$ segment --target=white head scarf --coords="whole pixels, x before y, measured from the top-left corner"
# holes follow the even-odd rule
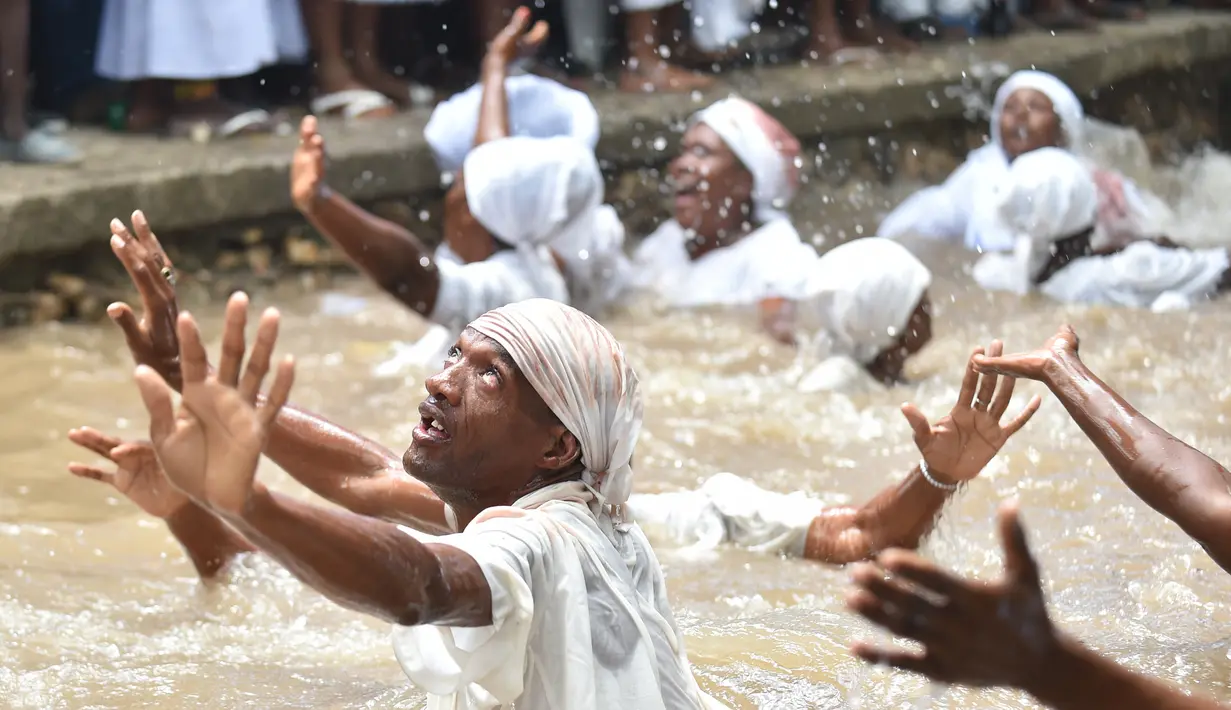
[[[583,482],[595,492],[599,503],[609,515],[611,506],[623,506],[632,490],[631,458],[642,425],[643,407],[636,374],[626,358],[621,345],[605,327],[575,308],[548,299],[531,299],[492,310],[475,320],[470,326],[504,346],[527,380],[569,432],[577,438],[582,452]]]
[[[865,365],[871,362],[900,336],[931,283],[931,273],[909,250],[892,240],[876,237],[856,239],[832,249],[815,262],[802,288],[802,296],[797,303],[800,327],[830,341],[830,355],[846,355]]]
[[[761,222],[786,217],[785,209],[794,196],[799,184],[799,165],[800,145],[798,140],[788,129],[758,106],[742,98],[732,97],[717,102],[693,116],[689,124],[704,123],[716,132],[753,176],[754,188],[752,197],[754,205],[754,218]]]
[[[993,143],[1001,145],[1000,120],[1005,104],[1010,96],[1019,89],[1034,89],[1048,97],[1059,120],[1067,148],[1079,152],[1083,147],[1084,112],[1078,97],[1063,81],[1048,73],[1032,70],[1024,70],[1013,73],[997,90],[991,113],[990,134]]]
[[[492,235],[513,246],[546,246],[568,230],[576,228],[594,213],[603,200],[603,179],[593,152],[582,143],[571,138],[562,137],[541,139],[524,137],[511,137],[482,144],[469,153],[464,162],[465,190],[469,211]]]
[[[538,138],[572,137],[593,150],[599,140],[600,126],[597,111],[588,96],[549,79],[527,74],[509,77],[505,82],[510,135]],[[477,84],[436,106],[424,130],[424,136],[442,172],[452,173],[460,169],[467,155],[472,149],[478,122],[483,87]]]
[[[1033,288],[1033,280],[1051,258],[1053,243],[1094,227],[1097,219],[1099,200],[1098,191],[1089,167],[1070,152],[1057,148],[1043,148],[1024,155],[1015,160],[1004,179],[997,184],[994,193],[995,228],[1001,235],[1010,236],[1016,246],[1010,259],[981,260],[976,266],[975,277],[983,286],[1025,293]]]

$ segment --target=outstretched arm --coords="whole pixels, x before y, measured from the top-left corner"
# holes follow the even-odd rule
[[[900,483],[890,486],[860,508],[845,507],[828,510],[814,520],[810,527],[804,553],[807,558],[833,564],[843,564],[867,559],[889,547],[916,548],[934,526],[946,501],[961,485],[977,476],[1011,436],[1029,421],[1041,403],[1036,396],[1018,416],[1001,426],[1000,420],[1008,409],[1015,386],[1015,378],[1007,377],[1001,382],[994,376],[980,376],[975,367],[975,358],[984,353],[981,347],[975,349],[967,365],[957,402],[951,412],[934,426],[914,405],[904,405],[903,414],[911,424],[923,461]],[[986,352],[997,357],[1002,351],[1001,341],[993,341]]]
[[[314,116],[306,116],[301,123],[299,144],[293,156],[291,168],[291,195],[298,210],[323,234],[341,249],[351,261],[382,289],[424,317],[431,317],[439,289],[439,276],[430,250],[415,236],[399,225],[371,214],[329,188],[324,181],[325,146]]]
[[[1078,355],[1078,338],[1067,325],[1040,350],[1029,354],[982,358],[977,363],[984,371],[995,371],[1043,381],[1127,486],[1147,504],[1176,523],[1205,548],[1207,552],[1224,570],[1231,571],[1231,475],[1222,465],[1184,443],[1148,419],[1086,367]]]
[[[520,7],[514,13],[509,23],[491,42],[482,60],[480,81],[482,92],[474,146],[510,136],[509,115],[505,86],[509,65],[521,56],[527,56],[538,50],[546,39],[549,31],[547,23],[541,20],[528,30],[531,15],[528,8]]]
[[[246,366],[241,369],[246,311],[235,304],[246,304],[246,296],[237,293],[227,311],[225,342],[241,344],[239,348],[225,350],[216,373],[210,371],[197,326],[189,314],[181,314],[178,320],[183,387],[179,412],[174,407],[171,388],[151,369],[139,366],[136,379],[150,417],[150,438],[170,482],[193,501],[222,518],[305,581],[341,604],[401,624],[440,623],[481,626],[491,621],[490,590],[477,563],[464,553],[442,546],[424,544],[402,533],[395,525],[345,512],[324,509],[271,494],[254,481],[268,429],[289,395],[293,379],[293,362],[289,357],[278,365],[274,381],[266,398],[258,398],[276,344],[279,316],[272,308],[262,317]]]
[[[848,608],[891,633],[921,644],[922,652],[862,643],[855,643],[853,653],[862,659],[925,675],[933,681],[977,687],[1012,687],[1029,693],[1056,710],[1220,710],[1226,707],[1208,699],[1191,697],[1164,683],[1134,673],[1093,652],[1053,627],[1048,615],[1038,567],[1031,553],[1014,503],[1001,506],[1000,529],[1005,555],[1005,574],[995,582],[970,581],[951,574],[909,551],[891,550],[880,556],[877,565],[862,565],[852,570],[853,587],[847,596]]]
[[[211,581],[238,555],[255,549],[249,542],[222,521],[173,487],[166,477],[151,444],[145,441],[124,441],[87,427],[70,430],[67,437],[74,443],[113,462],[117,468],[110,471],[92,464],[70,463],[68,469],[76,476],[108,484],[146,513],[163,520],[204,581]]]
[[[400,457],[382,445],[306,411],[286,405],[270,430],[265,453],[298,481],[326,499],[358,513],[406,524],[428,532],[448,532],[443,505],[425,485],[403,473]],[[107,311],[124,333],[135,362],[151,367],[178,390],[180,382],[179,344],[175,329],[178,306],[173,281],[174,269],[141,211],[133,213],[134,237],[119,220],[113,220],[111,247],[125,267],[141,297],[144,313],[139,321],[128,304],[114,303]],[[159,274],[165,269],[172,279]]]

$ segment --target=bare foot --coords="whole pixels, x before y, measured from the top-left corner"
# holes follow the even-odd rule
[[[857,20],[851,28],[846,32],[846,36],[853,45],[869,47],[895,53],[909,53],[917,51],[920,47],[917,43],[905,37],[893,23],[879,18],[874,18],[866,16]]]
[[[641,65],[635,60],[630,60],[620,78],[619,85],[622,91],[632,93],[646,93],[663,92],[682,93],[710,88],[716,80],[712,77],[689,71],[660,60],[649,66]]]
[[[827,62],[836,54],[849,46],[844,40],[839,29],[836,25],[834,27],[823,30],[814,35],[804,51],[804,60]]]

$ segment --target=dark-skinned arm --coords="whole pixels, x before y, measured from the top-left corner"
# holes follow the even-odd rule
[[[255,547],[215,515],[193,502],[188,502],[165,519],[168,528],[191,561],[202,580],[211,582],[239,554],[255,551]]]
[[[476,147],[487,142],[509,137],[510,132],[505,82],[508,75],[507,63],[501,55],[495,52],[489,51],[482,60],[480,83],[482,88],[479,115],[474,142]]]
[[[886,489],[859,508],[847,506],[828,509],[813,520],[809,528],[804,553],[805,558],[830,564],[847,564],[867,559],[890,547],[915,549],[933,528],[943,507],[953,492],[940,489],[924,479],[917,465],[903,481]],[[933,471],[932,476],[945,483],[944,477]]]
[[[491,591],[477,562],[466,553],[447,545],[425,544],[403,533],[395,525],[343,511],[323,509],[256,487],[242,514],[230,522],[255,544],[307,584],[342,606],[400,625],[436,624],[473,627],[491,624]]]
[[[1090,650],[1075,640],[1062,635],[1055,653],[1051,654],[1044,672],[1039,673],[1022,688],[1050,707],[1059,710],[1226,710],[1226,706],[1206,698],[1189,696],[1169,684],[1137,674]]]
[[[1204,547],[1207,552],[1224,570],[1231,571],[1231,476],[1222,465],[1176,438],[1143,415],[1089,370],[1076,354],[1065,353],[1050,359],[1044,369],[1045,383],[1127,486],[1152,508],[1173,521]]]
[[[322,185],[310,208],[303,213],[311,224],[344,252],[350,260],[382,289],[424,317],[430,317],[435,307],[440,286],[439,273],[430,250],[416,237],[400,225],[373,215],[327,187]]]

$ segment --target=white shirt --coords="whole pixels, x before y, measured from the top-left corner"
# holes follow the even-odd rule
[[[639,527],[615,537],[628,539],[627,549],[618,550],[586,503],[585,487],[575,481],[540,490],[509,508],[489,509],[462,533],[430,539],[460,549],[477,561],[492,591],[492,625],[476,628],[437,626],[395,627],[393,639],[396,656],[410,680],[429,693],[429,710],[486,710],[513,707],[523,710],[696,710],[724,707],[700,691],[693,677],[668,603],[662,572]],[[551,499],[529,510],[522,507],[524,500],[556,488],[581,493],[581,499]],[[427,540],[425,535],[403,528],[409,535]],[[632,568],[644,571],[634,577]]]
[[[507,249],[496,252],[485,260],[468,264],[463,262],[443,243],[436,252],[435,261],[439,271],[440,287],[430,319],[437,324],[412,345],[397,348],[394,355],[375,369],[378,376],[396,375],[409,366],[438,368],[467,325],[483,313],[504,305],[534,298],[547,298],[565,303],[569,302],[567,287],[546,249]]]
[[[1225,248],[1196,250],[1163,247],[1150,242],[1137,242],[1116,253],[1106,256],[1082,257],[1071,262],[1038,287],[1041,292],[1057,300],[1165,310],[1180,308],[1213,295],[1219,281],[1230,265]]]
[[[638,246],[634,258],[638,286],[655,292],[673,307],[693,307],[719,305],[753,305],[764,299],[785,296],[802,280],[804,270],[818,258],[814,248],[803,243],[789,219],[776,219],[763,225],[734,244],[716,249],[695,260],[691,259],[685,247],[687,237],[682,227],[674,219],[664,223]]]

